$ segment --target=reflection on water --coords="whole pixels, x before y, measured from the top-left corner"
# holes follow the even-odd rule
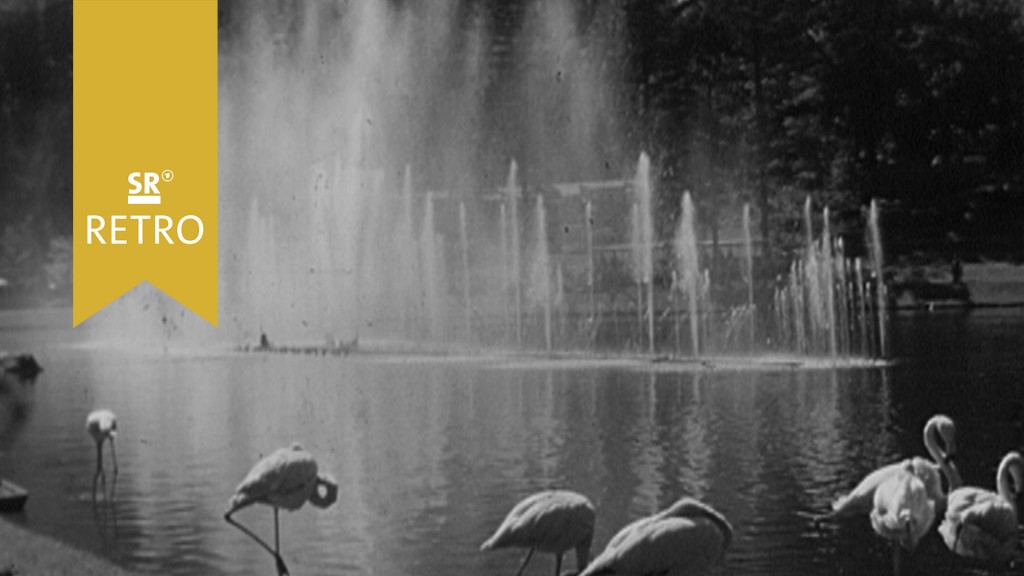
[[[935,412],[949,413],[958,423],[964,481],[990,487],[1001,454],[1024,445],[1024,315],[1004,312],[920,318],[896,322],[895,345],[903,354],[892,368],[876,370],[659,374],[607,369],[530,369],[364,357],[155,354],[82,346],[73,333],[4,321],[3,339],[37,354],[47,371],[26,388],[3,388],[3,415],[12,410],[10,397],[31,408],[17,426],[4,425],[2,474],[28,487],[33,493],[21,523],[143,570],[162,573],[273,573],[273,560],[222,520],[229,496],[257,459],[297,439],[340,483],[339,503],[325,511],[309,507],[280,517],[285,560],[294,574],[482,574],[514,571],[518,552],[479,553],[478,548],[517,500],[536,490],[561,487],[587,494],[598,510],[595,552],[625,523],[663,507],[685,494],[704,499],[726,514],[738,532],[723,574],[877,574],[891,571],[888,547],[872,534],[866,517],[815,529],[799,512],[826,511],[831,500],[877,466],[908,455],[922,455],[921,426]],[[119,420],[117,485],[93,501],[94,446],[84,430],[85,415],[97,406],[113,408]],[[937,535],[926,537],[912,561],[913,572],[948,571],[949,556]],[[263,506],[241,511],[237,517],[265,537],[272,537],[272,513]],[[529,574],[549,574],[550,561],[531,562]]]

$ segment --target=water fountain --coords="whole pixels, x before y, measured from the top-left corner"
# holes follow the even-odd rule
[[[699,302],[701,294],[700,286],[701,280],[701,272],[698,255],[698,246],[695,227],[695,211],[690,193],[686,192],[683,196],[682,201],[680,223],[676,238],[676,252],[678,260],[677,271],[682,280],[682,290],[688,301],[687,314],[689,320],[692,351],[693,356],[700,356],[700,307]]]
[[[472,341],[473,336],[472,323],[472,304],[470,278],[469,243],[467,227],[466,207],[464,202],[459,202],[459,209],[460,244],[461,248],[462,280],[463,304],[465,326],[464,337],[467,341]]]
[[[627,140],[606,137],[619,132],[618,82],[593,61],[600,48],[617,49],[618,39],[581,29],[568,2],[538,2],[517,30],[496,34],[491,24],[456,11],[368,2],[331,8],[306,4],[296,15],[244,13],[238,42],[254,42],[249,50],[233,50],[229,34],[222,52],[223,284],[230,295],[222,316],[236,318],[242,342],[268,333],[275,344],[322,342],[326,333],[329,347],[358,338],[361,347],[398,351],[472,349],[681,357],[747,356],[762,352],[833,359],[885,353],[885,305],[877,205],[868,217],[870,259],[846,260],[846,248],[831,233],[830,211],[823,209],[821,234],[816,234],[810,199],[804,206],[804,244],[771,288],[776,262],[754,239],[752,207],[736,206],[737,247],[726,265],[711,255],[692,196],[662,189],[648,155],[629,150]],[[500,52],[520,67],[496,59],[488,49],[522,38],[525,51]],[[596,173],[616,184],[588,189],[584,184],[556,188],[554,182],[587,182]],[[658,207],[680,203],[678,222],[662,222]],[[545,74],[558,72],[563,83],[551,84]],[[594,18],[615,20],[615,12],[598,12]],[[610,149],[605,142],[622,140],[622,149]],[[259,92],[249,89],[255,79],[265,83]],[[632,286],[616,284],[632,272]],[[522,202],[534,202],[534,210],[519,210]]]
[[[646,289],[646,303],[641,308],[647,320],[647,340],[649,352],[653,354],[656,346],[654,325],[655,321],[654,284],[654,234],[652,192],[650,177],[650,160],[646,153],[641,153],[635,177],[634,188],[637,200],[637,217],[633,223],[639,228],[635,234],[638,241],[638,249],[636,253],[639,257],[636,263],[640,271],[640,282]]]
[[[552,335],[552,297],[550,251],[547,235],[547,219],[543,196],[538,195],[536,199],[534,252],[533,253],[528,293],[531,304],[535,307],[540,307],[543,315],[543,333],[546,352],[551,352],[553,344]]]

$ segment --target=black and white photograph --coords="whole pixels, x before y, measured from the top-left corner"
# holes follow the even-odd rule
[[[72,328],[75,241],[84,232],[74,213],[75,17],[85,0],[0,0],[0,576],[68,575],[635,576],[1020,575],[1024,564],[1024,2],[1002,0],[218,0],[217,12],[217,323],[211,324],[147,281]]]

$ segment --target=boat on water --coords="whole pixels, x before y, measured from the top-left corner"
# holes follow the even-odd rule
[[[6,479],[0,478],[0,512],[6,513],[9,512],[20,512],[24,507],[29,495],[28,491],[20,486]]]

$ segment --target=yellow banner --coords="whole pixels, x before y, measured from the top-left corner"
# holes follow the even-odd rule
[[[217,324],[217,0],[75,0],[73,5],[74,111],[74,286],[73,325],[77,325],[143,281],[148,281],[212,324]]]

